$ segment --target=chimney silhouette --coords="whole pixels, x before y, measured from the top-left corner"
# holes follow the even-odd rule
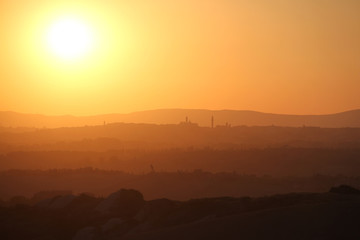
[[[214,116],[212,116],[211,119],[211,128],[214,128]]]

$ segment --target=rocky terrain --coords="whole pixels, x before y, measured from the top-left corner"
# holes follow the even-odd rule
[[[52,239],[56,240],[65,239],[83,240],[98,239],[198,239],[359,239],[360,231],[358,227],[360,212],[360,191],[344,184],[325,193],[293,193],[255,198],[246,197],[236,198],[228,197],[193,199],[186,201],[177,201],[166,199],[158,199],[146,201],[140,192],[130,189],[122,189],[109,195],[105,198],[92,196],[88,193],[73,195],[68,192],[42,192],[35,194],[30,200],[23,197],[1,202],[0,215],[0,225],[1,239]]]

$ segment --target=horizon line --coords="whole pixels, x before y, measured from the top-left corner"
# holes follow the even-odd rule
[[[0,110],[0,113],[10,113],[30,115],[35,115],[51,117],[92,117],[96,116],[115,115],[128,115],[138,113],[157,111],[202,111],[219,112],[223,111],[242,112],[249,112],[265,114],[281,115],[296,116],[316,116],[333,115],[345,113],[349,112],[358,111],[360,110],[360,108],[351,109],[338,112],[327,113],[321,114],[298,114],[284,113],[264,112],[255,110],[239,109],[208,109],[202,108],[204,109],[198,108],[154,108],[156,109],[152,109],[135,111],[124,113],[119,112],[94,114],[79,115],[71,114],[53,114],[35,113],[21,112],[10,110]]]

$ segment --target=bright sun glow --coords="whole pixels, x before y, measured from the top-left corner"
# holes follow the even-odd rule
[[[94,46],[94,35],[91,28],[84,22],[79,19],[73,18],[61,18],[53,23],[50,27],[47,34],[47,44],[50,50],[57,56],[65,60],[73,60],[82,57],[90,51]]]

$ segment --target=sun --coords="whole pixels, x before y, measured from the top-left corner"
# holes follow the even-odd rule
[[[49,49],[53,54],[60,58],[64,60],[76,60],[83,57],[91,51],[94,47],[95,37],[91,28],[86,22],[80,19],[72,17],[63,17],[53,22],[50,26],[46,35],[46,42]]]

